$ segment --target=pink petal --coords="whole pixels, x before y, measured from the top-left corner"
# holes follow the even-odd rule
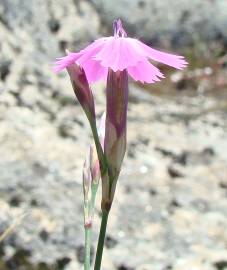
[[[106,68],[100,65],[101,64],[97,61],[93,60],[90,59],[85,62],[83,62],[82,66],[85,72],[87,79],[89,83],[95,82],[102,79],[102,80],[106,80],[108,71],[108,68]]]
[[[133,44],[135,49],[143,55],[150,58],[151,59],[162,63],[176,68],[178,69],[182,69],[186,67],[188,63],[185,60],[183,56],[180,56],[167,53],[156,50],[148,46],[140,41],[136,39],[129,38],[131,43]]]
[[[120,37],[110,37],[106,42],[105,46],[97,53],[94,59],[100,61],[100,62],[102,66],[111,68],[114,71],[120,70],[121,71],[131,66],[135,66],[138,62],[142,61],[146,58],[145,57],[137,52],[134,48],[131,43],[128,42],[128,38]]]
[[[77,62],[84,70],[86,74],[89,83],[91,83],[97,81],[101,79],[106,79],[108,70],[106,67],[101,66],[99,62],[94,60],[94,58],[98,51],[100,51],[108,38],[100,38],[91,44],[83,50],[80,51],[81,55],[77,60]]]
[[[78,58],[77,62],[84,68],[84,65],[88,66],[87,65],[86,63],[89,62],[94,59],[98,52],[101,50],[105,43],[101,42],[97,42],[100,40],[98,40],[96,41],[87,47],[83,50],[80,51],[81,55],[82,56]]]
[[[69,66],[75,63],[76,62],[81,63],[85,62],[95,55],[95,54],[105,42],[106,38],[100,38],[92,43],[84,49],[80,51],[77,53],[67,53],[69,54],[65,56],[57,59],[57,61],[53,64],[55,65],[53,68],[54,72],[59,72]],[[79,61],[77,60],[82,59]]]
[[[164,78],[164,75],[161,73],[159,69],[154,66],[147,60],[146,60],[142,62],[139,62],[136,66],[128,68],[128,72],[133,79],[137,81],[141,81],[143,83],[145,82],[149,83],[153,83],[161,80],[160,79],[160,78]]]
[[[64,57],[58,58],[57,60],[54,64],[53,71],[57,73],[69,66],[73,64],[81,55],[80,53],[70,53]]]
[[[92,50],[97,48],[98,47],[102,46],[108,41],[109,37],[102,37],[104,38],[100,38],[96,40],[90,44],[85,48],[80,51],[82,54],[83,52],[83,54],[88,52]]]

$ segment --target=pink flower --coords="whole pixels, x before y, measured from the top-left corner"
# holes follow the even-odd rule
[[[134,80],[149,83],[153,83],[165,77],[160,71],[160,70],[148,61],[153,60],[173,67],[179,69],[183,69],[187,64],[184,57],[170,54],[156,50],[148,46],[137,39],[129,38],[122,26],[120,19],[114,21],[113,28],[114,26],[114,36],[99,38],[84,49],[76,53],[70,53],[66,56],[58,59],[55,63],[54,71],[58,72],[71,65],[75,62],[84,68],[89,83],[102,79],[106,80],[109,67],[115,72],[127,69],[129,74]]]

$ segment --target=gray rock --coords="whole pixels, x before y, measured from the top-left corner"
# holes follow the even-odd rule
[[[148,41],[161,42],[165,44],[169,42],[174,45],[181,46],[197,41],[201,39],[208,40],[221,35],[226,38],[227,36],[227,2],[223,0],[204,1],[204,0],[168,0],[163,1],[157,0],[118,0],[114,1],[98,0],[92,0],[98,11],[99,10],[104,22],[110,26],[114,18],[121,18],[125,23],[129,33],[133,34]]]

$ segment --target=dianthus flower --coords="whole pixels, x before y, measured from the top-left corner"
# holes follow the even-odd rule
[[[128,37],[124,29],[123,29],[121,21],[119,19],[114,21],[114,36],[99,38],[82,50],[78,52],[71,52],[66,56],[58,59],[55,63],[54,71],[58,72],[75,63],[81,66],[84,70],[89,83],[95,82],[102,79],[106,80],[109,68],[115,71],[113,72],[127,70],[129,75],[136,81],[151,83],[159,81],[164,76],[159,69],[152,64],[149,60],[153,60],[173,67],[177,69],[183,69],[187,64],[183,56],[174,55],[153,49],[137,39]]]
[[[89,121],[94,140],[95,146],[91,147],[84,166],[83,175],[84,201],[85,252],[84,269],[90,270],[91,230],[92,220],[94,209],[95,198],[100,176],[102,181],[102,199],[101,204],[102,218],[98,243],[97,248],[94,270],[100,270],[108,217],[112,204],[126,149],[127,136],[127,112],[129,88],[128,85],[128,74],[136,81],[151,83],[159,81],[164,76],[159,69],[152,64],[149,60],[154,60],[178,69],[183,69],[187,64],[183,57],[166,53],[153,49],[136,39],[128,38],[120,20],[115,20],[113,25],[114,27],[114,36],[102,38],[98,39],[81,51],[73,53],[69,52],[67,56],[60,58],[55,64],[54,70],[58,72],[66,68],[70,77],[75,94]],[[97,129],[96,121],[95,104],[90,84],[101,79],[106,80],[106,109],[100,127],[100,135]]]

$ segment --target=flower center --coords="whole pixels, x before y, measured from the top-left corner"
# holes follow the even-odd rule
[[[123,28],[122,23],[120,19],[116,19],[118,20],[114,20],[113,24],[114,34],[115,37],[127,37],[127,34]]]

